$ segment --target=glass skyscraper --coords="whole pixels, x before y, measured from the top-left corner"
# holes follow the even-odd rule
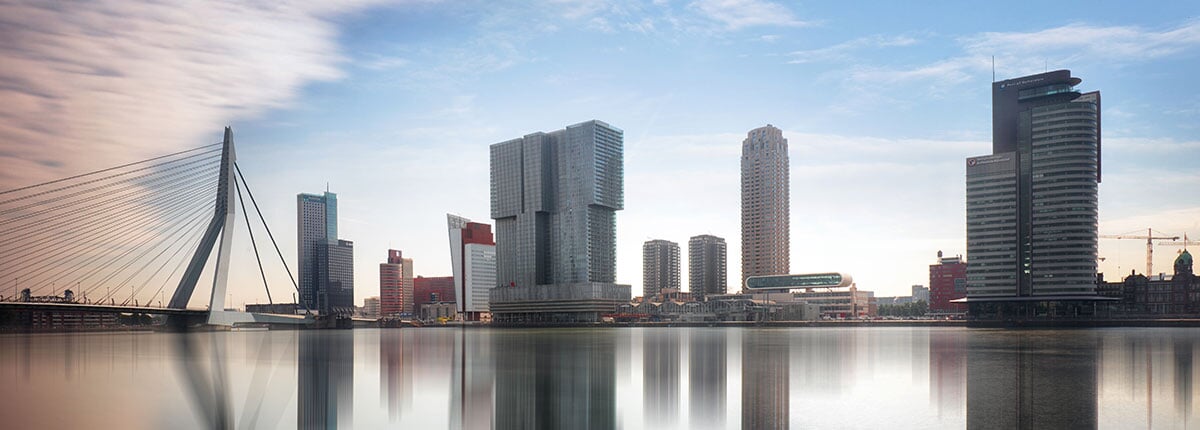
[[[1074,88],[1082,81],[1065,69],[993,83],[993,154],[968,158],[966,162],[967,232],[967,302],[1061,300],[1086,299],[1095,295],[1097,247],[1097,192],[1100,179],[1100,92],[1081,93]]]
[[[354,309],[353,288],[353,242],[339,240],[337,234],[337,194],[326,192],[321,195],[297,194],[298,269],[300,300],[305,307],[327,313],[352,314]]]

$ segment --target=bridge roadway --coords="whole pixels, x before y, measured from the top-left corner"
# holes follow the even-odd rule
[[[136,313],[204,317],[210,312],[206,309],[182,309],[159,307],[154,307],[119,305],[111,305],[88,303],[62,303],[40,302],[0,302],[0,310],[39,311],[77,311],[101,313]]]
[[[311,317],[300,315],[293,315],[250,313],[231,311],[223,311],[211,312],[206,309],[184,309],[161,307],[150,307],[77,303],[12,302],[0,302],[0,310],[33,311],[72,311],[98,313],[137,313],[188,317],[187,320],[202,321],[207,320],[209,324],[214,324],[232,326],[238,324],[257,323],[293,325],[303,325],[312,324],[316,321]]]

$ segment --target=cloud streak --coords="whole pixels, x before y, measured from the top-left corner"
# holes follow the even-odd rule
[[[811,23],[798,19],[787,7],[767,1],[757,0],[699,0],[690,5],[707,18],[723,23],[728,29],[733,30],[757,26],[780,26],[799,27],[811,25]]]
[[[223,125],[294,101],[301,87],[309,82],[334,80],[342,76],[337,66],[342,60],[335,42],[336,30],[330,18],[367,7],[371,1],[353,1],[327,5],[320,2],[245,3],[237,2],[198,3],[97,1],[60,7],[50,3],[32,1],[0,4],[0,55],[6,60],[0,75],[0,155],[0,190],[209,143],[216,140]]]

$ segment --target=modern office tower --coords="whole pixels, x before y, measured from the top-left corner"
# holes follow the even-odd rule
[[[961,256],[949,257],[943,257],[939,250],[937,264],[929,265],[929,310],[934,313],[961,312],[966,310],[965,306],[959,303],[951,303],[951,301],[966,297],[967,263]]]
[[[413,279],[413,306],[415,312],[419,312],[423,304],[437,303],[456,302],[456,297],[454,277],[426,277],[418,276]]]
[[[643,296],[648,300],[661,294],[664,289],[678,291],[680,287],[680,250],[677,243],[659,239],[645,242],[643,248]]]
[[[1095,296],[1097,229],[1097,189],[1100,178],[1100,92],[1079,93],[1075,88],[1082,80],[1071,76],[1069,69],[993,82],[993,154],[968,158],[966,162],[967,224],[967,300],[973,312],[1005,312],[1020,302],[1085,300]]]
[[[297,194],[298,269],[300,300],[306,307],[324,312],[342,313],[353,310],[353,242],[339,240],[337,234],[337,195],[326,191],[323,195]]]
[[[489,290],[496,286],[496,248],[490,224],[472,222],[466,218],[447,213],[454,285],[454,289],[458,297],[457,304],[458,313],[467,321],[478,321],[483,314],[490,311],[488,303]]]
[[[707,295],[727,293],[726,244],[723,238],[710,235],[699,235],[689,239],[689,290],[695,297],[702,297]]]
[[[354,314],[355,310],[353,287],[354,282],[353,259],[353,242],[339,239],[334,243],[319,244],[320,254],[326,263],[323,267],[326,271],[323,273],[324,283],[317,296],[317,309],[326,309],[326,301],[329,310],[339,315],[350,316]]]
[[[412,315],[414,310],[414,288],[412,259],[402,258],[401,250],[389,250],[387,262],[380,264],[380,276],[381,316],[386,317],[392,317],[402,315]]]
[[[594,321],[629,299],[629,286],[615,284],[615,213],[623,208],[623,132],[603,122],[593,120],[548,133],[539,132],[490,146],[491,180],[491,216],[496,222],[497,286],[490,292],[489,305],[495,322],[562,321]]]
[[[789,234],[789,168],[787,139],[783,138],[781,130],[769,124],[750,131],[742,146],[741,166],[742,266],[741,289],[745,284],[745,280],[752,276],[789,274],[790,245]]]

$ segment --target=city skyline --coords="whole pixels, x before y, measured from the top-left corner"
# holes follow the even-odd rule
[[[729,267],[738,268],[737,151],[745,130],[770,122],[783,130],[791,142],[791,272],[842,271],[853,274],[860,287],[884,296],[903,295],[911,284],[927,282],[928,255],[937,250],[965,255],[963,160],[990,148],[989,82],[1001,80],[1066,67],[1105,94],[1105,180],[1100,192],[1100,234],[1116,234],[1153,228],[1169,234],[1200,234],[1199,177],[1188,163],[1200,157],[1196,128],[1198,84],[1190,79],[1200,46],[1195,6],[1184,2],[1141,8],[1071,4],[1047,5],[1045,15],[1032,18],[1008,9],[960,24],[953,17],[975,15],[964,5],[906,7],[884,4],[863,8],[750,1],[738,3],[701,1],[685,4],[616,5],[599,2],[527,6],[360,3],[276,11],[240,7],[192,13],[111,3],[109,13],[94,5],[40,14],[26,6],[3,6],[5,21],[36,23],[2,27],[12,67],[0,72],[2,113],[11,118],[0,125],[1,190],[214,142],[222,125],[231,122],[239,139],[239,161],[273,229],[284,233],[296,228],[289,197],[331,183],[340,192],[344,236],[355,238],[358,282],[377,278],[376,257],[389,248],[404,249],[425,277],[451,274],[449,252],[441,228],[445,211],[487,218],[487,145],[532,130],[598,118],[625,129],[627,209],[618,215],[616,282],[640,286],[639,245],[651,236],[676,241],[704,232],[728,239]],[[1143,266],[1144,243],[1100,239],[1100,270],[1113,280]],[[176,23],[174,17],[200,16],[279,31],[248,31],[235,41],[180,22],[178,33],[146,22]],[[231,283],[253,285],[258,269],[245,264],[232,268]],[[233,304],[266,301],[256,288],[234,287]],[[1157,247],[1155,267],[1168,268],[1175,255],[1172,247]],[[214,59],[181,56],[215,46],[228,55]],[[268,272],[273,285],[289,285],[286,273]],[[375,293],[369,284],[356,289],[355,303]],[[888,256],[866,263],[855,257],[864,253]],[[141,40],[162,40],[160,48],[142,49]],[[803,210],[800,201],[820,204],[818,211]],[[728,270],[732,290],[741,270]],[[103,36],[91,28],[123,28]],[[295,250],[288,233],[279,246]],[[280,56],[260,61],[267,49]]]

